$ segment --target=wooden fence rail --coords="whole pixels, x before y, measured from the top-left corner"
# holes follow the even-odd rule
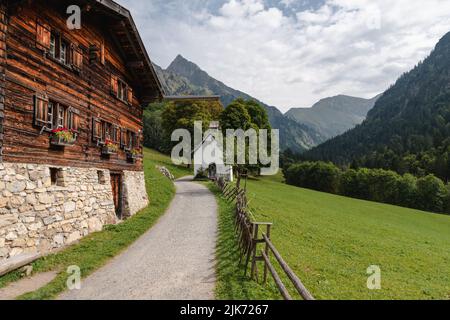
[[[264,284],[267,282],[268,274],[270,273],[278,289],[285,300],[292,300],[292,297],[274,266],[270,257],[273,255],[275,260],[301,297],[305,300],[314,300],[314,298],[301,281],[281,256],[279,252],[271,241],[271,233],[272,223],[264,222],[255,222],[248,207],[248,203],[245,190],[238,188],[231,183],[227,183],[222,178],[216,181],[217,186],[222,190],[223,196],[226,200],[236,202],[235,221],[235,230],[238,237],[238,241],[240,253],[240,264],[244,263],[244,273],[246,276],[250,265],[251,274],[250,275],[252,279],[259,280],[258,262],[264,262],[264,268],[262,276]],[[258,245],[264,245],[263,250],[258,251]]]

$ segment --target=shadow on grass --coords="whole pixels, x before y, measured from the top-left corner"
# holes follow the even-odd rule
[[[217,199],[219,207],[219,217],[218,221],[219,233],[216,252],[217,262],[217,273],[216,298],[220,300],[277,300],[281,298],[275,286],[270,281],[267,285],[263,285],[251,280],[249,276],[244,276],[244,265],[239,265],[240,253],[238,247],[238,243],[237,236],[235,232],[233,214],[234,216],[234,206],[222,197],[219,189],[212,183],[210,182],[206,184],[215,195]]]

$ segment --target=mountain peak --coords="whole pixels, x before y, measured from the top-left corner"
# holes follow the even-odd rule
[[[310,108],[295,108],[288,111],[285,115],[301,124],[314,128],[324,137],[323,141],[341,134],[350,129],[363,122],[367,115],[368,111],[372,109],[378,99],[365,99],[341,94],[335,96],[322,99]]]
[[[185,76],[194,72],[196,72],[201,71],[200,67],[185,58],[180,54],[177,55],[177,56],[169,66],[166,70],[177,73]]]
[[[180,54],[178,54],[175,59],[174,59],[172,63],[177,62],[190,62]]]
[[[450,32],[449,32],[445,34],[439,41],[437,45],[438,46],[442,45],[444,43],[450,43]]]

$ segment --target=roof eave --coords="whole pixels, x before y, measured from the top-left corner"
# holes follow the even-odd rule
[[[147,50],[143,42],[136,25],[134,21],[130,11],[117,3],[111,0],[94,0],[96,4],[98,4],[110,10],[114,13],[122,16],[126,23],[128,23],[131,30],[130,35],[135,37],[135,39],[139,45],[140,52],[143,58],[145,64],[152,76],[156,83],[156,88],[158,92],[158,97],[154,97],[158,100],[163,100],[165,93],[162,85],[153,66]],[[151,97],[148,97],[143,100],[143,104],[147,104],[154,101],[155,99]]]

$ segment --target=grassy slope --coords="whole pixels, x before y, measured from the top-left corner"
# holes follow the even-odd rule
[[[216,298],[220,300],[254,300],[279,299],[280,297],[276,288],[273,284],[267,286],[263,286],[249,279],[249,276],[245,277],[243,267],[239,265],[239,253],[237,239],[234,227],[234,206],[222,198],[219,190],[212,182],[206,184],[216,196],[218,201],[219,209],[218,226],[219,230],[217,246],[217,268]]]
[[[151,203],[148,207],[132,218],[119,225],[107,226],[103,232],[93,234],[85,238],[78,243],[59,253],[40,259],[33,264],[35,272],[43,272],[51,270],[62,270],[54,281],[37,291],[23,296],[22,299],[50,299],[65,290],[67,275],[64,271],[71,265],[79,265],[84,278],[102,266],[115,256],[125,249],[157,222],[159,218],[165,211],[174,195],[175,190],[172,182],[157,171],[154,165],[165,165],[177,178],[189,174],[188,170],[173,166],[168,158],[154,151],[146,150],[144,162],[147,188]],[[20,272],[15,272],[0,278],[0,287],[20,278]]]
[[[271,238],[281,253],[317,299],[450,299],[450,216],[439,215],[387,205],[353,199],[297,188],[280,183],[280,178],[274,177],[257,181],[253,180],[248,182],[250,205],[258,220],[275,222]],[[380,265],[382,272],[382,291],[369,291],[366,285],[367,279],[366,270],[371,265]]]
[[[145,163],[147,166],[151,164],[153,168],[156,165],[163,166],[170,170],[171,173],[177,178],[189,175],[193,175],[193,171],[185,167],[179,166],[174,165],[171,161],[170,157],[153,150],[149,149],[144,149],[144,153]]]

